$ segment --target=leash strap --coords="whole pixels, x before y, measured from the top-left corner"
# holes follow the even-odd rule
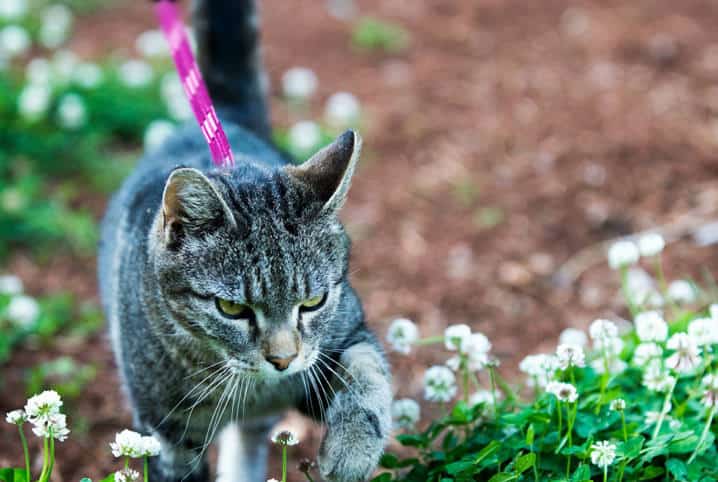
[[[190,103],[196,119],[202,131],[211,152],[213,163],[218,167],[230,167],[234,165],[234,157],[226,135],[218,118],[199,68],[192,52],[184,25],[178,8],[174,0],[160,0],[155,2],[155,11],[161,27],[170,47],[170,51],[186,95]]]

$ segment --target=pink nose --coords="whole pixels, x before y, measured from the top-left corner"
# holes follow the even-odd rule
[[[267,361],[273,365],[278,371],[283,371],[287,369],[293,360],[297,357],[297,353],[286,356],[274,356],[270,355],[265,357]]]

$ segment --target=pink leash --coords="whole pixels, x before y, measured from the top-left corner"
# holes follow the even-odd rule
[[[155,9],[160,25],[169,44],[173,59],[185,92],[188,98],[197,121],[209,146],[214,164],[218,167],[230,167],[234,165],[234,157],[226,135],[219,120],[207,90],[200,70],[192,53],[181,14],[173,0],[160,0],[155,3]]]

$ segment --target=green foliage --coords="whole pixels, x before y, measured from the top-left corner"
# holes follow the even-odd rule
[[[63,398],[72,400],[78,398],[85,386],[96,377],[96,368],[91,365],[78,363],[70,357],[64,356],[48,362],[44,362],[34,366],[31,370],[27,377],[26,394],[30,395],[41,392],[45,387],[51,387],[60,394]]]
[[[403,28],[399,26],[386,21],[368,17],[364,17],[355,25],[352,34],[352,45],[360,50],[384,52],[389,53],[398,53],[404,50],[408,47],[410,39],[409,33]]]
[[[544,382],[524,402],[513,395],[513,390],[498,379],[493,389],[505,392],[508,398],[494,407],[490,401],[471,405],[461,400],[419,433],[403,433],[395,439],[407,449],[404,457],[389,453],[382,458],[381,465],[385,470],[374,482],[523,481],[629,481],[647,480],[706,481],[718,480],[716,433],[713,422],[718,406],[711,403],[718,395],[718,381],[711,377],[718,369],[714,354],[718,348],[718,305],[713,305],[709,312],[698,296],[693,302],[695,306],[670,299],[669,292],[663,291],[660,296],[667,301],[665,319],[656,311],[651,327],[638,332],[632,330],[618,338],[616,334],[602,335],[600,330],[592,331],[594,350],[586,352],[586,362],[559,368],[557,360],[546,372],[547,380],[575,388],[578,396],[574,403],[566,394],[561,402],[557,390]],[[650,363],[633,361],[638,345],[648,341],[661,351]],[[591,452],[599,453],[597,442],[608,444],[615,453],[604,468]],[[650,370],[671,382],[657,389],[645,378]],[[637,305],[635,300],[630,305],[634,316],[649,307]],[[650,258],[651,263],[661,274],[660,258]],[[627,289],[624,285],[624,293],[635,299],[641,298]],[[680,355],[686,360],[683,369],[675,360]],[[626,284],[628,267],[619,268]],[[462,388],[466,394],[470,387],[468,375]],[[677,343],[691,339],[692,348]],[[605,346],[624,348],[618,354]],[[611,401],[625,400],[625,409]],[[596,341],[607,335],[603,345]]]
[[[55,336],[64,331],[71,335],[84,337],[96,331],[101,325],[101,318],[98,308],[88,305],[76,306],[72,296],[65,294],[57,294],[36,300],[39,309],[38,314],[34,319],[27,322],[21,322],[11,319],[8,315],[8,307],[13,297],[9,295],[0,294],[0,365],[7,361],[15,347],[28,339],[39,345],[47,345],[56,341]]]

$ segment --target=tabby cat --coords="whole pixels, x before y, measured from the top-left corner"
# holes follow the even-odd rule
[[[282,412],[293,408],[327,425],[317,459],[321,476],[328,481],[361,481],[371,477],[390,431],[391,375],[380,345],[365,324],[361,304],[348,279],[349,239],[337,215],[345,199],[361,148],[361,137],[348,131],[299,167],[291,163],[271,143],[265,79],[260,60],[256,5],[251,1],[197,0],[192,7],[203,74],[238,160],[234,168],[214,169],[201,131],[192,123],[181,128],[164,145],[146,154],[111,202],[103,222],[99,261],[100,288],[116,359],[130,402],[136,428],[161,440],[162,453],[151,461],[152,482],[209,479],[206,448],[225,426],[236,427],[232,453],[219,458],[234,461],[235,468],[221,468],[219,475],[237,482],[265,482],[269,432]]]

